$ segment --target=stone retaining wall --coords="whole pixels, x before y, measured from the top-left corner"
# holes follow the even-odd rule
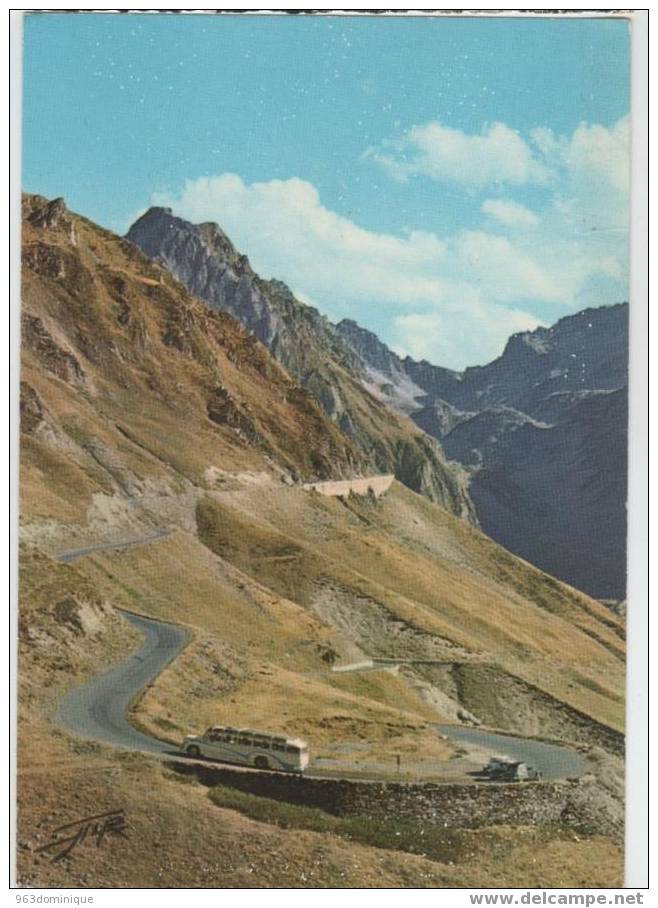
[[[351,493],[359,495],[366,495],[371,491],[378,498],[388,490],[395,477],[391,475],[379,475],[370,477],[337,481],[327,481],[304,484],[303,488],[307,491],[315,491],[323,495],[336,497],[349,495]]]
[[[546,783],[486,784],[451,784],[374,782],[316,778],[279,773],[248,771],[220,766],[180,763],[175,766],[182,773],[196,775],[203,784],[210,786],[221,784],[255,795],[307,806],[317,807],[339,816],[359,815],[383,819],[420,819],[430,823],[460,828],[476,828],[493,825],[567,825],[583,832],[595,831],[617,837],[621,835],[621,821],[615,805],[601,800],[602,790],[595,782],[581,780]]]

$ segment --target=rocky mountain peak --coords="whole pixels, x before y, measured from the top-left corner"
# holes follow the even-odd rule
[[[246,256],[240,255],[220,226],[212,223],[194,225],[161,209],[150,209],[130,229],[126,237],[152,259],[162,264],[192,293],[213,309],[229,312],[254,333],[269,349],[275,357],[314,397],[328,416],[336,423],[361,452],[370,469],[379,472],[394,472],[403,483],[459,514],[472,518],[472,509],[463,489],[463,479],[459,470],[446,462],[439,444],[385,405],[388,401],[380,388],[381,381],[366,373],[363,359],[332,323],[313,307],[298,300],[284,282],[274,279],[266,281],[253,272]]]
[[[50,200],[40,196],[25,196],[23,200],[23,209],[26,220],[34,227],[41,230],[50,229],[64,232],[72,244],[76,246],[77,238],[73,219],[67,207],[64,199],[60,197]]]
[[[364,328],[353,320],[345,318],[336,325],[336,329],[339,333],[362,358],[366,364],[385,375],[392,377],[403,370],[399,357],[395,354],[379,339],[375,333]]]

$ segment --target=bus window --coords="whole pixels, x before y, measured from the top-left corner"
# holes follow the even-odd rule
[[[299,754],[299,748],[295,746],[291,745],[286,747],[286,752],[288,753],[295,754]]]

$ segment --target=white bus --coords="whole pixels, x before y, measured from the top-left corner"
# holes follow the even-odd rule
[[[308,747],[305,741],[253,730],[219,726],[209,727],[203,735],[190,735],[183,740],[182,750],[186,755],[196,758],[203,757],[223,762],[251,766],[261,769],[270,769],[293,772],[303,772],[309,761]]]

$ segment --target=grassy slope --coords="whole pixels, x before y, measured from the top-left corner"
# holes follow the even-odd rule
[[[53,565],[48,559],[33,553],[24,556],[21,644],[21,706],[18,779],[18,883],[25,886],[140,886],[163,887],[200,886],[233,887],[270,886],[400,887],[523,886],[614,886],[620,884],[621,850],[602,837],[577,836],[566,830],[496,828],[458,832],[427,830],[414,841],[414,830],[406,828],[402,845],[421,854],[405,854],[398,842],[365,824],[337,828],[322,815],[309,817],[295,808],[233,793],[213,791],[214,805],[200,786],[184,780],[149,759],[77,741],[48,726],[48,715],[62,687],[93,673],[137,643],[133,630],[104,606],[103,589],[89,584],[78,567]],[[61,863],[52,863],[34,850],[51,838],[51,829],[69,821],[119,807],[127,811],[129,841],[110,837],[99,847],[85,842]],[[97,623],[77,620],[71,600],[97,616]],[[113,598],[124,602],[124,594],[114,587]],[[418,844],[427,833],[430,844],[426,849]]]
[[[255,495],[247,492],[219,495],[201,501],[197,511],[200,537],[215,551],[274,590],[312,608],[328,586],[340,591],[344,601],[362,599],[382,607],[424,635],[439,638],[438,658],[476,658],[499,665],[606,724],[621,729],[623,721],[624,648],[617,623],[602,606],[505,552],[476,530],[398,485],[378,503],[315,498],[291,491]],[[424,649],[390,652],[387,636],[372,641],[368,655],[422,657]]]

